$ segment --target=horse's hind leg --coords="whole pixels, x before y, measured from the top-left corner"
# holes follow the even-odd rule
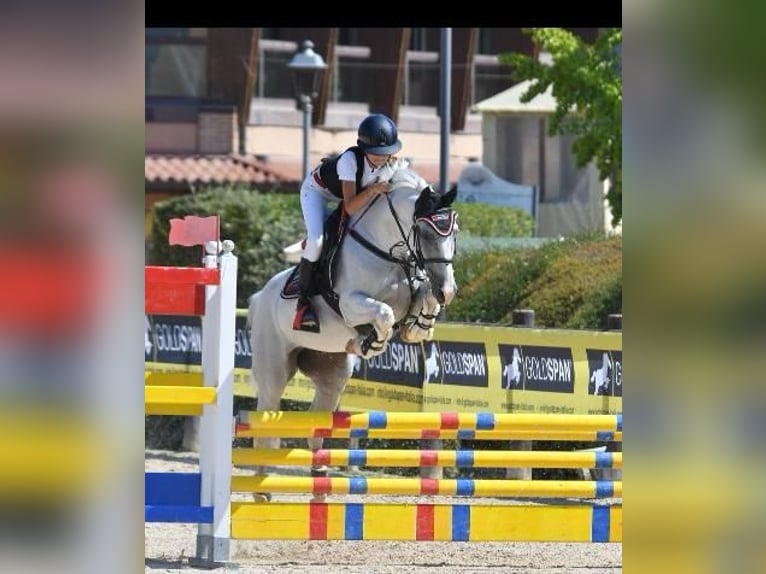
[[[344,353],[329,354],[316,351],[304,350],[298,358],[298,365],[302,372],[312,380],[315,388],[315,394],[309,410],[320,412],[333,412],[338,408],[342,394],[353,370],[353,357]],[[316,465],[311,468],[311,476],[327,477],[328,473],[327,465]],[[324,440],[320,437],[308,439],[308,446],[313,452],[322,448]],[[324,495],[316,495],[313,501],[322,501],[327,497]]]
[[[296,371],[295,353],[289,355],[281,361],[279,360],[280,354],[276,353],[271,355],[264,361],[254,362],[252,372],[257,394],[257,412],[280,410],[282,396],[289,381],[294,375]],[[280,437],[255,437],[252,442],[255,449],[280,449]],[[272,496],[268,493],[254,493],[255,501],[268,501]],[[267,474],[267,466],[255,466],[255,475]]]

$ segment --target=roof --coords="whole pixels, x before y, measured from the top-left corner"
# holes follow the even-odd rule
[[[545,92],[536,96],[530,101],[525,103],[521,101],[521,96],[535,83],[531,80],[527,80],[513,86],[502,92],[475,104],[470,110],[481,113],[554,113],[557,104],[552,92],[552,85]]]
[[[210,184],[217,185],[238,184],[255,185],[267,183],[284,183],[292,180],[281,172],[254,158],[237,154],[217,155],[205,155],[195,154],[177,155],[145,154],[145,183],[150,184]]]

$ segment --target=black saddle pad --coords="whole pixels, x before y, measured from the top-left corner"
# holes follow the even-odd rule
[[[280,296],[284,299],[296,299],[299,294],[299,276],[298,272],[299,266],[295,266],[289,275],[281,291]]]

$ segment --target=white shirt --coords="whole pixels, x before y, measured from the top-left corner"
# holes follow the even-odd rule
[[[386,181],[390,179],[398,167],[397,163],[387,162],[379,168],[373,168],[365,157],[363,162],[364,168],[361,180],[361,187],[363,188],[379,180]],[[339,158],[337,164],[337,169],[340,181],[356,181],[357,165],[356,157],[353,151],[346,151]],[[362,190],[358,189],[357,194]]]

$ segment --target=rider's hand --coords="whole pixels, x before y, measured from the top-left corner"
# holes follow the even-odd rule
[[[389,192],[391,188],[391,184],[387,181],[379,181],[370,185],[373,191],[373,195],[378,195]]]

